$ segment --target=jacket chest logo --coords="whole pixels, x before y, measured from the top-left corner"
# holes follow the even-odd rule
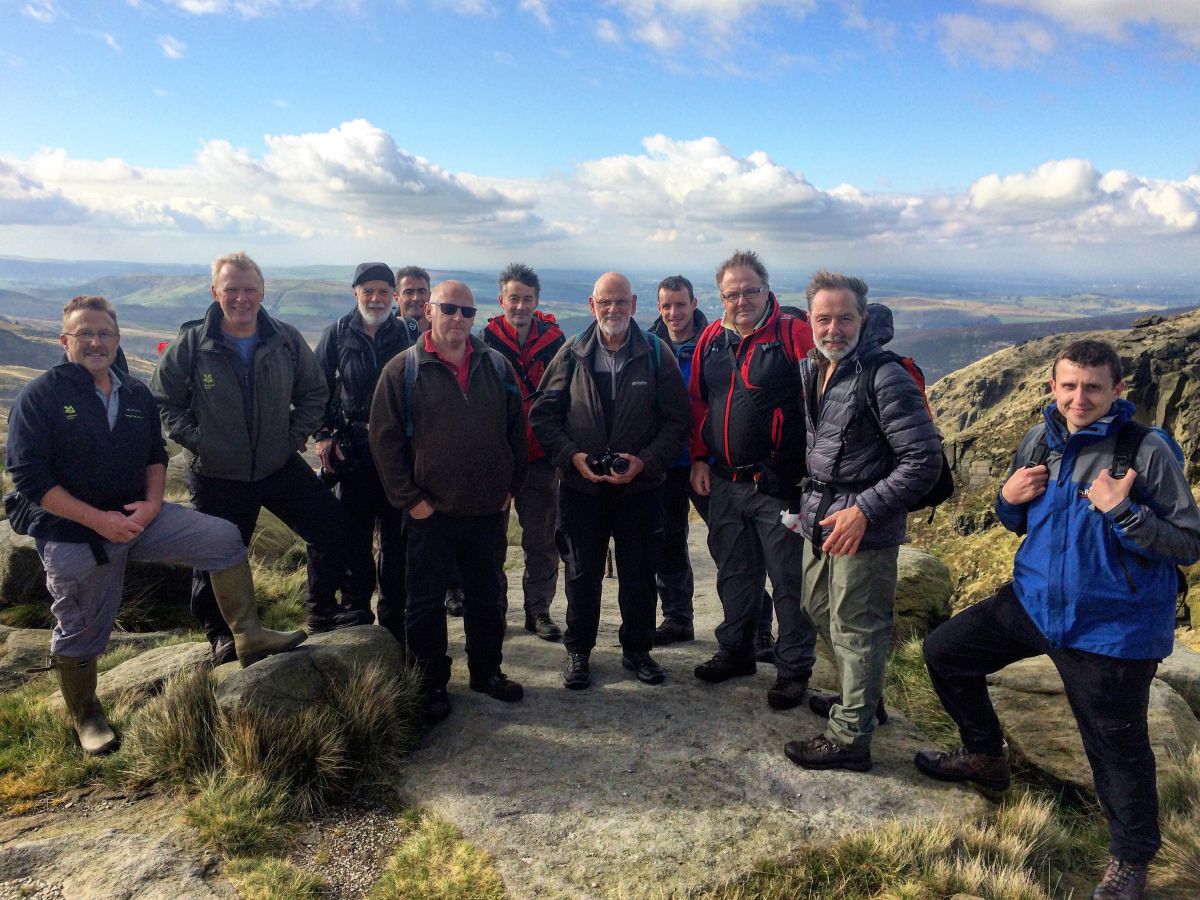
[[[70,404],[66,404],[63,408],[64,415],[68,421],[74,421],[77,417],[77,413],[75,407]]]
[[[201,385],[206,390],[212,390],[215,386],[215,380],[213,374],[205,372],[201,376]]]

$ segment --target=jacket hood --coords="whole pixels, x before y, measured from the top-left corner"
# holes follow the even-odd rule
[[[1105,436],[1119,428],[1134,417],[1136,406],[1126,399],[1118,397],[1108,413],[1075,434]],[[1047,445],[1059,452],[1064,448],[1067,440],[1071,436],[1065,419],[1055,404],[1051,403],[1043,411],[1046,424]]]

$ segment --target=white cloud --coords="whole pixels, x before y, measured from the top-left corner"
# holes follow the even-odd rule
[[[634,31],[635,38],[649,45],[661,53],[667,53],[677,48],[682,43],[683,35],[678,29],[669,27],[656,19],[649,19]]]
[[[829,258],[940,264],[955,266],[968,254],[1005,253],[1029,266],[1039,259],[1061,267],[1085,251],[1107,266],[1124,257],[1132,270],[1153,253],[1176,260],[1200,258],[1200,174],[1183,180],[1154,179],[1123,170],[1100,171],[1086,159],[1050,160],[1025,172],[984,174],[964,190],[905,193],[848,185],[820,186],[761,151],[738,156],[714,136],[683,140],[660,134],[646,137],[637,152],[581,161],[572,171],[530,179],[495,179],[446,169],[400,148],[390,134],[362,119],[323,132],[267,135],[258,149],[239,148],[220,138],[206,141],[190,164],[171,169],[134,166],[120,159],[76,160],[63,150],[43,151],[25,159],[0,158],[0,240],[17,252],[45,245],[48,228],[108,247],[120,239],[136,257],[149,240],[218,252],[230,240],[267,243],[301,261],[390,255],[400,246],[408,257],[471,265],[520,251],[566,265],[678,266],[714,254],[714,247],[755,246],[798,265]]]
[[[595,27],[595,31],[597,38],[603,42],[618,46],[624,43],[617,25],[612,20],[601,18],[596,20]]]
[[[549,11],[549,5],[548,0],[520,0],[518,7],[521,11],[526,12],[533,16],[539,23],[545,27],[551,27],[552,23]]]
[[[62,15],[62,11],[53,0],[34,0],[22,6],[22,13],[28,17],[44,24],[48,24],[53,22]]]
[[[277,98],[271,101],[273,106],[280,109],[289,109],[292,105],[287,101],[281,98]]]
[[[183,59],[186,54],[188,44],[170,35],[160,35],[157,39],[158,46],[165,57],[174,60],[178,60]]]
[[[1082,0],[986,0],[992,4],[1024,9],[1058,21],[1078,32],[1097,35],[1116,41],[1126,39],[1129,26],[1155,25],[1166,35],[1194,47],[1200,47],[1200,4],[1192,0]]]
[[[436,5],[442,6],[460,15],[488,17],[493,17],[497,15],[497,10],[489,0],[435,0]]]
[[[759,30],[768,12],[773,10],[798,19],[802,18],[816,7],[816,0],[610,0],[610,4],[623,15],[627,29],[635,38],[661,53],[675,51],[686,34],[694,45],[709,52],[717,52],[728,44],[736,27],[749,31]]]
[[[973,61],[985,67],[1004,69],[1028,66],[1055,50],[1055,37],[1044,27],[1033,21],[997,22],[964,13],[941,15],[936,23],[940,32],[939,47],[952,64],[958,65],[967,61]]]
[[[100,35],[101,38],[107,46],[116,52],[121,52],[121,47],[115,36],[110,33],[105,32]]]

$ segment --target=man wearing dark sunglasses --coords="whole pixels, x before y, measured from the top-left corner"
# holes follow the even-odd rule
[[[459,281],[446,281],[435,286],[425,309],[431,328],[417,344],[392,359],[383,370],[371,408],[370,447],[391,504],[408,513],[407,602],[405,621],[408,644],[420,667],[426,700],[426,719],[431,724],[445,719],[451,711],[447,691],[450,670],[444,598],[453,570],[457,567],[464,593],[464,624],[470,689],[510,703],[521,699],[524,690],[501,671],[504,619],[501,607],[504,585],[503,566],[506,556],[506,510],[524,483],[528,464],[524,409],[515,374],[504,357],[470,334],[477,310],[470,289]]]

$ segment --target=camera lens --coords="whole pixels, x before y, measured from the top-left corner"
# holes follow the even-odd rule
[[[618,475],[622,475],[627,473],[630,467],[630,461],[622,457],[613,455],[610,462],[610,467],[613,473]]]

